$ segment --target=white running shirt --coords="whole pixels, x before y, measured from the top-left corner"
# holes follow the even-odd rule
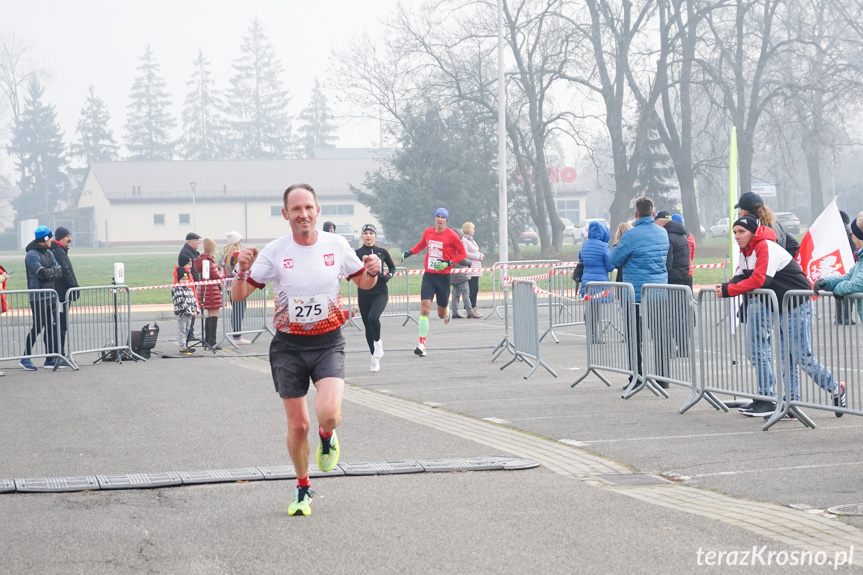
[[[302,246],[293,241],[293,234],[286,235],[267,244],[253,263],[248,281],[260,289],[268,283],[273,283],[275,313],[273,323],[275,329],[287,334],[314,336],[325,334],[337,329],[345,322],[340,300],[340,275],[350,279],[363,272],[365,266],[343,237],[330,233],[318,232],[318,239],[313,246]]]

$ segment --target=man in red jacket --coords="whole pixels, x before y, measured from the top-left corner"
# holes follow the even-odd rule
[[[747,214],[735,221],[732,228],[735,241],[740,248],[739,264],[730,282],[715,286],[715,294],[720,298],[738,296],[760,288],[773,290],[781,309],[785,292],[792,290],[809,290],[809,280],[792,256],[776,242],[776,234],[771,228],[761,225],[755,215]],[[832,391],[834,406],[847,407],[845,383],[836,381],[830,371],[813,355],[811,341],[811,308],[809,300],[805,299],[802,303],[788,312],[787,326],[780,322],[780,356],[785,359],[785,347],[790,342],[790,363],[785,369],[790,379],[790,396],[782,399],[795,400],[800,399],[798,366],[815,380],[823,390]],[[776,396],[774,384],[776,375],[773,369],[770,336],[773,325],[773,313],[764,300],[754,297],[745,301],[747,352],[748,358],[756,367],[759,396]],[[740,411],[748,416],[769,416],[777,409],[774,401],[756,400]],[[836,413],[837,418],[843,413]]]
[[[425,230],[421,239],[411,250],[403,252],[403,260],[427,248],[424,270],[421,286],[421,314],[419,320],[419,342],[413,353],[421,357],[427,356],[425,342],[429,327],[429,316],[432,298],[436,299],[438,315],[446,325],[450,322],[450,316],[448,306],[450,291],[450,268],[456,263],[466,260],[467,255],[459,236],[447,226],[449,214],[445,208],[438,208],[435,213],[435,225]],[[466,261],[468,267],[471,261]]]

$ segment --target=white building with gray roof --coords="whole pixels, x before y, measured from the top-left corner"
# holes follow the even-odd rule
[[[92,217],[91,243],[95,246],[176,245],[183,242],[186,234],[192,230],[203,237],[212,237],[222,246],[227,231],[239,231],[249,244],[259,245],[290,232],[290,227],[281,214],[283,192],[292,183],[305,182],[315,187],[321,207],[318,228],[327,220],[340,224],[349,224],[358,230],[366,223],[380,224],[357,199],[350,186],[365,191],[366,174],[380,167],[392,150],[330,150],[314,159],[289,160],[118,162],[94,163],[89,167],[78,204],[79,209],[91,209]]]

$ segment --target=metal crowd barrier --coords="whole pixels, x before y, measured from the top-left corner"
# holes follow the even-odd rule
[[[354,310],[359,308],[356,302],[357,294],[353,291],[357,289],[354,283],[350,280],[344,279],[346,283],[347,301],[347,307],[348,311],[347,318],[342,327],[352,325],[361,331],[363,331],[363,327],[357,322],[356,317],[359,317],[359,313],[355,314]]]
[[[584,303],[580,294],[580,286],[572,280],[572,275],[575,265],[554,265],[549,272],[549,294],[548,298],[549,314],[548,327],[539,338],[541,342],[549,333],[555,342],[559,343],[553,328],[558,327],[584,324]]]
[[[0,361],[41,358],[55,358],[62,362],[66,363],[77,369],[76,365],[63,356],[60,346],[61,337],[60,330],[60,306],[57,292],[51,289],[40,289],[36,290],[9,290],[3,292],[9,308],[7,312],[0,314]],[[27,355],[26,344],[29,336],[32,350]]]
[[[222,337],[218,345],[226,342],[236,349],[237,345],[234,341],[235,336],[251,335],[253,344],[263,333],[275,334],[268,312],[269,294],[269,286],[255,290],[242,302],[231,302],[231,291],[233,278],[226,278],[223,282],[223,311],[220,315],[220,323],[222,327]]]
[[[592,372],[610,388],[611,384],[598,370],[604,370],[629,375],[632,382],[627,388],[632,388],[634,383],[640,383],[643,378],[637,374],[636,361],[636,322],[635,293],[632,284],[611,282],[589,282],[586,286],[584,307],[585,313],[587,364],[586,371],[571,384],[573,388]]]
[[[388,298],[387,304],[381,317],[405,317],[402,327],[411,321],[418,325],[418,320],[411,314],[410,291],[410,278],[405,267],[396,267],[396,273],[387,283]],[[348,308],[351,312],[345,325],[351,324],[362,331],[362,327],[354,318],[353,309],[358,299],[358,289],[352,281],[345,280],[347,284],[346,289],[348,296]]]
[[[713,405],[727,412],[728,408],[718,396],[725,395],[774,402],[782,384],[782,374],[780,370],[779,330],[780,326],[779,307],[774,291],[759,289],[734,298],[718,298],[712,290],[704,289],[698,292],[698,320],[701,385],[692,398],[680,408],[682,414],[703,397]],[[805,425],[814,426],[810,419],[795,409],[795,414]]]
[[[503,318],[504,312],[500,311],[508,304],[507,290],[511,289],[508,284],[503,278],[508,277],[513,278],[538,275],[544,273],[544,268],[549,268],[562,262],[559,260],[525,260],[521,261],[513,261],[497,262],[493,264],[492,281],[492,312],[497,313],[499,317]],[[527,266],[544,266],[539,268],[525,267]],[[493,314],[490,313],[484,317],[487,319]],[[500,292],[500,302],[498,302],[498,292]]]
[[[863,401],[861,395],[863,380],[863,367],[860,356],[861,342],[863,335],[863,317],[858,313],[863,307],[863,295],[857,294],[838,299],[831,296],[813,298],[814,292],[807,290],[794,290],[786,293],[782,303],[780,342],[783,371],[781,395],[785,402],[779,402],[777,409],[765,425],[765,430],[791,411],[807,426],[810,420],[800,418],[799,406],[834,412],[838,417],[845,413],[863,416]],[[846,385],[847,407],[835,406],[833,390],[841,381]],[[852,312],[848,318],[847,311]]]
[[[526,380],[540,365],[555,377],[558,375],[540,358],[540,345],[538,313],[538,302],[537,293],[533,290],[537,283],[533,281],[517,281],[512,285],[513,297],[513,358],[499,368],[503,370],[517,360],[523,361],[532,367],[524,376]]]
[[[69,362],[77,368],[74,356],[86,353],[100,353],[99,357],[93,363],[104,360],[121,362],[123,358],[146,361],[147,360],[131,350],[131,295],[128,287],[124,285],[110,285],[72,288],[68,290],[66,307],[68,331],[67,337]]]
[[[658,284],[644,284],[642,288],[641,303],[639,304],[642,329],[643,371],[646,383],[654,393],[661,393],[665,398],[670,397],[658,384],[662,382],[684,386],[691,389],[691,395],[683,405],[687,405],[698,394],[695,331],[695,303],[689,286]],[[630,396],[644,388],[644,385],[633,390]],[[719,404],[713,404],[719,410]]]
[[[387,305],[380,317],[405,317],[403,326],[412,321],[418,325],[418,320],[411,314],[410,291],[410,278],[405,267],[396,267],[396,274],[391,278],[387,284],[388,292],[388,298]]]

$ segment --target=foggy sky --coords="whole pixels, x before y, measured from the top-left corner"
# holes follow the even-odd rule
[[[295,118],[308,103],[316,75],[320,78],[329,104],[336,113],[336,93],[328,88],[332,47],[342,48],[365,31],[375,37],[380,31],[379,21],[392,12],[397,0],[331,0],[319,3],[284,0],[199,1],[185,0],[148,0],[144,2],[117,0],[0,0],[0,31],[26,39],[38,64],[49,71],[43,102],[54,105],[66,145],[77,139],[76,126],[91,83],[97,96],[104,100],[111,114],[111,127],[116,142],[122,146],[130,90],[147,43],[151,45],[170,93],[178,138],[182,125],[181,112],[192,71],[192,62],[201,47],[219,91],[225,89],[233,72],[231,64],[240,54],[240,43],[255,15],[260,19],[284,67],[282,81],[290,96],[289,113]],[[357,122],[338,131],[338,147],[376,146],[379,140],[377,123],[361,125]],[[11,159],[0,158],[0,173],[9,174],[15,171]],[[6,128],[0,134],[3,157],[10,133]],[[4,113],[3,124],[9,123],[9,115]]]

